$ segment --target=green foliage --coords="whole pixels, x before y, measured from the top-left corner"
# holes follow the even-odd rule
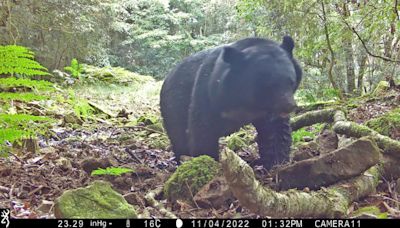
[[[250,129],[247,127],[244,128],[239,130],[239,131],[232,134],[226,137],[225,140],[227,144],[227,147],[232,150],[235,151],[243,149],[249,146],[254,140],[254,134],[252,133],[254,130],[255,129]]]
[[[369,127],[375,130],[381,134],[388,136],[392,136],[392,134],[398,134],[398,129],[400,129],[400,108],[397,108],[379,117],[370,120],[365,124]]]
[[[110,58],[111,65],[122,65],[128,69],[142,74],[155,76],[157,78],[163,78],[168,72],[174,64],[192,53],[227,42],[231,35],[230,31],[240,27],[237,23],[235,16],[234,3],[229,1],[205,0],[173,0],[169,1],[149,0],[139,0],[135,1],[127,0],[123,0],[117,10],[118,15],[118,19],[113,28],[120,33],[124,35],[125,39],[119,43],[112,51],[114,58]]]
[[[44,81],[37,81],[25,78],[15,78],[14,76],[34,76],[49,75],[46,71],[47,69],[34,60],[34,53],[25,47],[13,45],[7,46],[0,46],[0,74],[4,74],[12,77],[0,78],[0,91],[15,91],[13,92],[0,92],[0,102],[2,103],[15,100],[27,102],[34,100],[43,100],[49,98],[39,93],[48,92],[53,92],[54,88],[52,83]],[[48,117],[28,115],[29,114],[19,114],[14,111],[10,114],[0,113],[0,150],[3,151],[8,150],[4,142],[17,142],[24,138],[36,136],[38,134],[46,134],[48,129],[54,120]],[[15,109],[11,101],[10,109]],[[30,90],[34,92],[25,92]]]
[[[12,45],[5,46],[0,46],[0,74],[13,75],[17,74],[22,75],[30,76],[39,75],[50,75],[46,72],[47,69],[34,60],[34,53],[27,48],[22,46]]]
[[[71,73],[72,76],[76,78],[80,78],[82,71],[83,73],[83,68],[81,64],[79,64],[77,59],[73,58],[71,61],[71,62],[70,66],[64,67],[64,71],[65,70]]]
[[[314,126],[301,128],[296,131],[292,132],[292,140],[293,144],[296,144],[300,142],[304,142],[303,138],[305,137],[309,137],[312,139],[314,139],[317,134],[321,131],[324,125],[322,124],[315,124]]]
[[[90,105],[86,99],[83,99],[79,98],[76,96],[74,91],[70,89],[69,92],[69,97],[68,102],[71,106],[72,105],[74,112],[77,117],[86,119],[95,113],[95,112],[94,108]]]
[[[150,125],[156,124],[161,122],[160,119],[160,117],[155,115],[149,114],[145,115],[143,115],[138,118],[135,120],[135,124],[139,124]]]
[[[375,216],[379,219],[387,219],[388,217],[388,212],[381,212],[381,211],[378,207],[374,206],[365,206],[367,207],[362,207],[355,211],[351,213],[351,217],[356,217],[366,215],[371,215]]]
[[[47,129],[50,125],[50,124],[54,122],[54,119],[48,117],[40,116],[36,116],[25,114],[0,114],[0,128],[7,130],[18,130],[22,130],[26,132],[26,135],[32,136],[33,135],[46,133]],[[21,135],[17,131],[16,131],[17,135]],[[8,132],[12,133],[13,131]]]
[[[0,126],[5,127],[9,124],[12,126],[14,126],[18,125],[27,127],[33,123],[31,122],[51,122],[52,120],[51,118],[43,116],[36,116],[25,114],[20,114],[16,115],[10,114],[0,114]]]
[[[108,167],[105,169],[100,168],[91,172],[91,176],[102,175],[120,176],[121,175],[125,173],[135,172],[134,171],[134,170],[129,168],[119,167]]]
[[[296,92],[295,96],[297,101],[301,104],[311,104],[325,102],[339,99],[339,92],[336,90],[332,88],[325,88],[319,91],[315,91],[314,89],[301,89]]]
[[[11,143],[18,141],[24,138],[36,136],[38,134],[46,134],[48,129],[53,122],[54,124],[54,120],[48,117],[40,116],[36,116],[25,114],[0,114],[0,151],[5,150],[5,142],[7,141]]]
[[[152,77],[138,74],[127,70],[121,67],[105,67],[101,68],[89,65],[83,65],[83,71],[84,77],[87,82],[103,82],[115,84],[131,85],[134,84],[143,84],[149,82],[153,82],[154,80]]]
[[[36,101],[41,100],[45,100],[49,98],[46,96],[41,95],[37,95],[33,93],[0,93],[0,100],[7,101],[16,100],[21,101],[28,102],[36,100]]]
[[[189,201],[193,198],[191,197],[196,194],[200,189],[203,186],[213,179],[220,171],[220,167],[219,163],[212,158],[206,155],[202,155],[185,162],[177,168],[177,169],[167,181],[164,186],[164,192],[167,198],[171,200],[182,199]]]
[[[33,90],[48,91],[53,91],[54,89],[53,83],[47,81],[39,80],[34,80],[22,78],[18,78],[10,77],[8,78],[0,78],[0,90],[2,90],[17,87],[23,87],[28,88]]]
[[[0,152],[5,141],[9,141],[10,143],[14,142],[23,138],[29,137],[31,136],[31,132],[28,132],[24,130],[10,129],[6,129],[2,128],[1,130],[0,128]]]

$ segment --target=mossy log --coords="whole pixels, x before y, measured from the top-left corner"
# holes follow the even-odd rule
[[[234,195],[240,202],[244,206],[253,212],[262,216],[281,217],[344,217],[347,213],[349,204],[355,200],[366,196],[375,192],[379,179],[379,172],[376,165],[369,169],[362,175],[339,184],[336,184],[328,188],[324,188],[318,191],[305,192],[294,190],[290,190],[282,192],[277,192],[267,187],[264,187],[260,182],[256,180],[253,170],[248,164],[233,152],[226,148],[221,154],[221,162],[224,174]]]
[[[400,176],[400,174],[392,174],[393,170],[400,170],[394,165],[400,156],[400,142],[382,135],[367,127],[347,120],[345,116],[344,112],[332,109],[312,111],[293,118],[291,122],[291,127],[294,130],[317,123],[326,122],[334,122],[333,128],[336,133],[358,138],[365,136],[375,140],[380,149],[384,150],[384,156],[381,162],[382,168],[377,165],[373,166],[359,176],[336,184],[318,191],[305,192],[296,190],[290,190],[282,192],[277,192],[267,187],[262,186],[260,182],[256,180],[252,168],[244,161],[229,149],[225,149],[221,154],[221,162],[225,177],[234,195],[240,202],[244,206],[253,212],[262,216],[283,217],[342,217],[346,215],[350,203],[375,192],[379,179],[383,173],[386,176],[390,175]]]
[[[386,154],[390,154],[400,159],[400,142],[389,137],[382,135],[377,132],[366,126],[357,124],[357,123],[345,120],[344,113],[338,110],[335,114],[334,121],[335,123],[333,127],[334,131],[339,134],[343,134],[350,137],[355,137],[357,138],[365,136],[369,136],[376,141],[378,145]]]
[[[357,140],[347,146],[325,154],[284,166],[278,167],[275,173],[278,179],[278,185],[280,190],[285,190],[294,188],[301,189],[307,187],[310,189],[315,190],[320,189],[321,186],[327,186],[359,175],[373,166],[379,163],[380,159],[380,150],[375,142],[366,137]]]
[[[293,131],[303,127],[312,125],[317,123],[328,122],[334,122],[333,130],[337,133],[346,135],[346,136],[358,138],[365,136],[369,136],[376,141],[378,145],[385,153],[390,154],[400,159],[400,142],[389,137],[383,135],[366,126],[355,123],[356,122],[347,121],[344,112],[332,109],[327,109],[325,110],[311,111],[303,114],[299,116],[292,118],[291,125]]]
[[[295,117],[293,117],[290,124],[293,131],[294,131],[306,126],[310,126],[317,123],[326,122],[333,122],[333,118],[335,113],[335,109],[325,109],[327,110],[323,110],[311,111]]]

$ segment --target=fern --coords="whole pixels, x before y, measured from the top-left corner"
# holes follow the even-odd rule
[[[33,93],[0,93],[0,100],[8,101],[11,100],[16,100],[21,101],[28,102],[36,100],[45,100],[49,98],[46,96],[41,95],[37,95]]]
[[[46,68],[34,60],[34,53],[27,48],[22,46],[12,45],[8,45],[6,46],[0,46],[0,74],[4,74],[13,76],[15,74],[30,76],[39,75],[49,75]]]
[[[25,125],[31,122],[51,122],[53,121],[51,118],[43,116],[36,116],[25,114],[0,114],[0,126],[9,124],[9,125],[13,126],[20,125]]]
[[[75,58],[71,60],[71,65],[63,68],[65,69],[63,70],[69,71],[73,77],[78,78],[80,78],[80,76],[83,70],[83,68],[80,63],[79,65],[77,58],[76,60]]]
[[[13,129],[0,129],[0,147],[2,143],[6,141],[12,142],[11,143],[20,139],[25,138],[31,136],[31,133],[23,130]]]
[[[25,131],[28,135],[34,135],[37,133],[42,133],[44,134],[51,123],[55,122],[55,120],[51,118],[43,116],[36,116],[25,114],[0,114],[0,128],[7,129],[12,129],[21,130]]]
[[[19,79],[12,77],[8,77],[10,78],[0,78],[0,89],[7,89],[15,87],[24,87],[36,90],[45,91],[52,91],[54,90],[53,83],[41,80],[35,80],[20,78]]]
[[[49,98],[46,96],[40,95],[36,93],[43,92],[54,91],[53,83],[37,80],[32,80],[25,78],[18,78],[13,77],[16,74],[23,76],[48,75],[47,69],[34,60],[34,53],[27,48],[20,46],[10,45],[8,46],[0,46],[0,75],[4,74],[11,77],[4,78],[0,78],[0,102],[4,104],[4,101],[15,100],[26,102],[34,100],[44,100]],[[40,116],[36,116],[25,114],[0,114],[0,152],[9,150],[8,149],[5,142],[10,142],[12,143],[28,137],[34,137],[39,134],[44,135],[49,130],[47,130],[55,120],[48,117]],[[17,87],[28,88],[34,92],[22,92],[18,91],[13,93],[4,91],[9,91],[10,88],[15,88]]]

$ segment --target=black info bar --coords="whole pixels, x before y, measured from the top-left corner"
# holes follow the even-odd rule
[[[66,228],[151,228],[201,228],[205,227],[216,228],[343,228],[378,227],[400,227],[400,219],[11,219],[6,222],[4,218],[1,222],[0,227],[14,228],[15,227],[43,227]]]

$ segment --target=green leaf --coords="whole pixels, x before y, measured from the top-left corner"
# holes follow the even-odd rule
[[[49,75],[47,69],[34,60],[34,53],[27,48],[22,46],[13,45],[9,45],[3,46],[0,45],[0,74],[12,75],[17,74],[29,76],[42,75]]]
[[[108,167],[105,169],[100,168],[96,170],[94,170],[92,171],[91,176],[100,175],[105,175],[120,176],[120,175],[125,173],[134,172],[134,170],[129,168],[119,167]]]

